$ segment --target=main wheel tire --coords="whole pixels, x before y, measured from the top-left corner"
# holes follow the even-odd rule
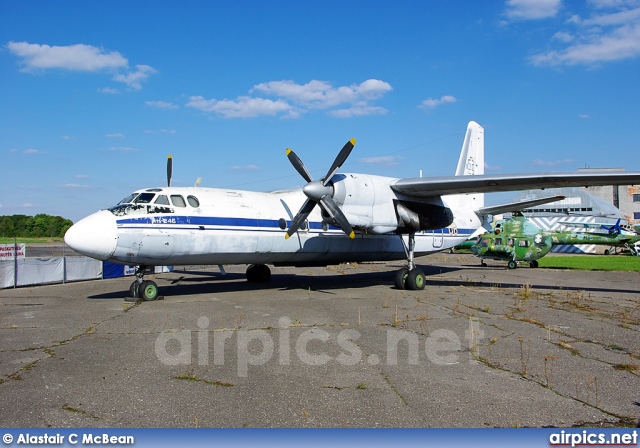
[[[607,248],[604,252],[604,255],[608,255],[610,254],[610,250],[608,249]]]
[[[406,288],[406,281],[408,276],[409,270],[406,268],[402,268],[397,271],[396,270],[395,279],[395,283],[396,289],[403,290]]]
[[[408,274],[406,281],[406,289],[413,290],[422,290],[425,288],[426,280],[425,274],[422,270],[418,268],[413,268]]]
[[[538,261],[536,260],[531,260],[529,264],[531,268],[537,268],[539,265]]]
[[[481,266],[483,267],[487,267],[488,265],[486,262],[482,261],[481,262]]]
[[[146,280],[148,281],[143,281],[140,285],[138,289],[138,296],[146,301],[154,301],[158,296],[158,288],[156,283],[152,281]]]
[[[265,283],[269,281],[271,277],[271,272],[268,266],[261,264],[256,264],[248,266],[246,273],[246,277],[249,282],[256,282]]]
[[[517,268],[517,263],[514,261],[512,260],[508,262],[508,267],[509,269],[513,269]]]

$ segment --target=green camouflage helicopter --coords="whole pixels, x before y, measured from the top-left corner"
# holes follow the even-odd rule
[[[629,232],[620,228],[619,221],[611,227],[601,226],[609,232],[607,234],[597,233],[560,231],[555,232],[545,231],[530,222],[519,212],[514,212],[513,217],[509,219],[502,219],[495,222],[493,230],[478,236],[476,243],[471,248],[472,253],[481,259],[482,266],[487,266],[483,259],[508,260],[508,268],[513,269],[517,267],[519,263],[526,262],[533,268],[538,267],[538,260],[550,252],[553,245],[576,244],[625,245],[633,250],[633,244],[640,241],[640,236],[634,232]]]

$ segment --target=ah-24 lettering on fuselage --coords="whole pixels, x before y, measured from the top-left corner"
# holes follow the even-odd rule
[[[455,176],[399,179],[365,174],[337,173],[355,145],[352,139],[344,146],[323,178],[314,180],[296,154],[288,148],[287,157],[307,183],[302,189],[267,193],[250,191],[194,187],[159,187],[138,190],[113,207],[90,215],[72,226],[65,236],[66,243],[77,252],[99,260],[139,266],[130,290],[133,296],[153,301],[158,295],[157,284],[143,278],[146,266],[248,264],[247,277],[250,281],[268,281],[271,273],[267,265],[318,266],[348,262],[407,260],[407,266],[396,271],[395,286],[402,289],[424,289],[425,273],[415,265],[414,258],[457,246],[481,229],[483,216],[554,201],[555,197],[488,207],[484,207],[484,193],[539,188],[622,184],[629,185],[640,183],[640,173],[612,173],[583,175],[578,173],[546,173],[484,176],[484,129],[475,122],[469,122]],[[168,167],[168,186],[171,178],[171,163]]]

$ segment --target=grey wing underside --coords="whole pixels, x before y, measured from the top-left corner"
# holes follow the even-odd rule
[[[425,198],[445,195],[502,192],[535,189],[574,187],[585,187],[611,185],[640,185],[640,172],[614,173],[591,173],[587,174],[570,172],[568,173],[547,173],[457,176],[428,178],[409,178],[399,179],[389,186],[398,193],[417,198]]]

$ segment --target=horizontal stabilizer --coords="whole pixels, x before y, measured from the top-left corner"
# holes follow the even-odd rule
[[[389,185],[393,190],[399,193],[414,197],[421,198],[458,194],[502,192],[532,189],[600,186],[609,185],[640,185],[640,172],[612,173],[591,173],[587,174],[572,172],[566,173],[542,173],[520,174],[459,176],[424,178],[410,178],[400,179]]]
[[[565,199],[565,196],[559,195],[542,198],[534,200],[521,201],[492,206],[484,207],[475,211],[479,216],[491,214],[493,215],[510,212],[521,211],[524,209],[535,206],[558,201]]]

